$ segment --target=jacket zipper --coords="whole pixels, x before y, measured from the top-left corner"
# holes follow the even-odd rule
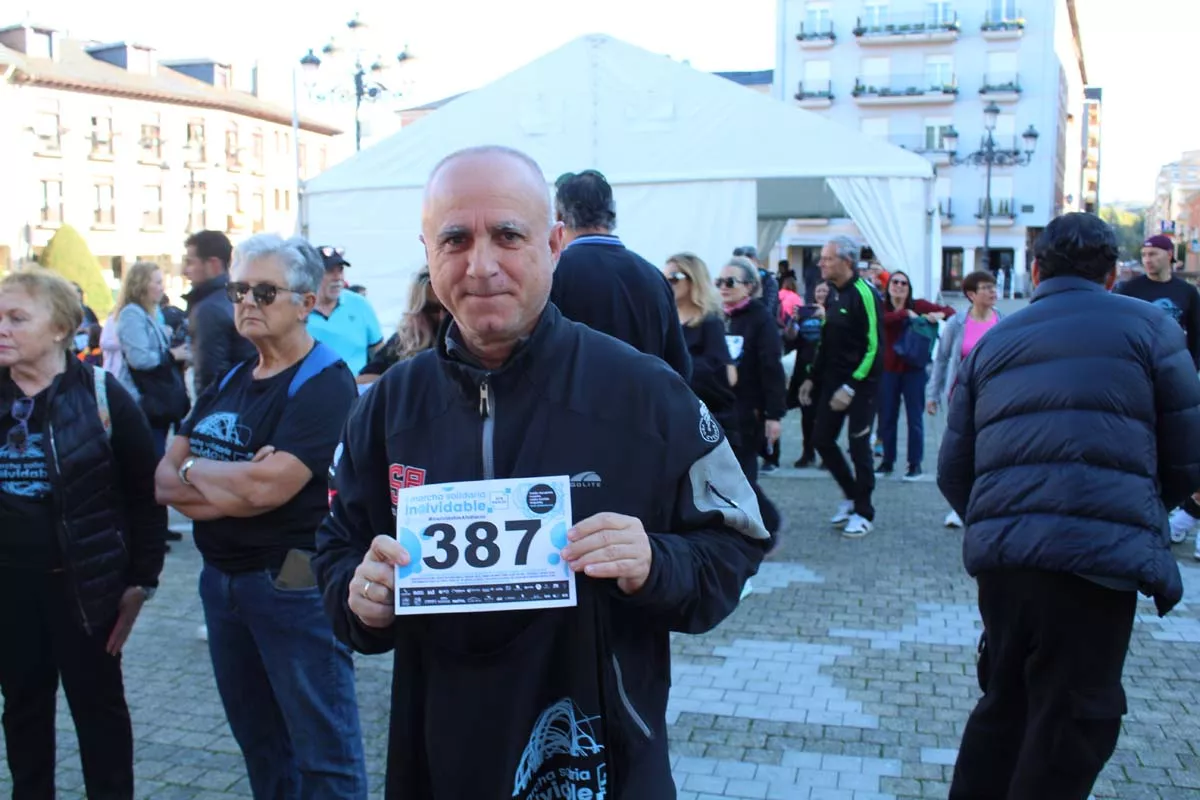
[[[622,704],[636,725],[647,739],[653,739],[653,733],[632,704],[623,685],[622,671],[617,657],[614,652],[611,657],[615,673],[618,694]]]
[[[68,551],[67,521],[60,494],[56,502],[60,525],[58,533],[60,546],[62,552],[64,568],[70,580],[71,588],[84,628],[88,635],[92,635],[92,628],[79,593],[78,581],[73,562]],[[52,423],[47,423],[47,434],[49,438],[55,483],[61,482],[61,471],[54,429]]]
[[[495,404],[494,397],[489,384],[489,376],[485,376],[480,385],[480,405],[479,409],[482,420],[482,458],[483,480],[494,480],[494,450]]]

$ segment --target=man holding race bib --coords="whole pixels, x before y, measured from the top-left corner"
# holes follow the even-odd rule
[[[395,652],[387,798],[659,800],[676,796],[668,760],[665,714],[670,677],[668,633],[709,631],[734,609],[744,582],[758,569],[767,541],[755,497],[718,425],[677,374],[661,361],[565,319],[548,300],[563,229],[552,220],[545,177],[529,156],[501,147],[485,147],[456,152],[437,165],[426,186],[422,230],[434,291],[454,320],[440,333],[436,348],[390,369],[361,401],[349,421],[334,461],[331,512],[318,533],[317,571],[337,635],[362,653]]]

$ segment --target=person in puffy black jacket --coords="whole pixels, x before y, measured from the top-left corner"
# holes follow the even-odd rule
[[[977,344],[960,371],[939,460],[938,483],[949,503],[966,521],[964,559],[968,572],[977,579],[986,646],[979,677],[985,693],[966,725],[950,794],[952,798],[1084,799],[1115,746],[1126,704],[1120,681],[1139,590],[1153,597],[1160,614],[1166,614],[1182,597],[1181,576],[1168,544],[1167,511],[1200,484],[1200,385],[1180,327],[1158,307],[1105,292],[1114,280],[1118,248],[1113,230],[1093,214],[1072,213],[1051,221],[1035,245],[1034,294],[1029,307],[1001,321]]]

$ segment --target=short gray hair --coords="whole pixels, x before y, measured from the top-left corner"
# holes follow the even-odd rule
[[[834,245],[836,257],[845,260],[856,267],[861,257],[861,246],[850,237],[842,235],[833,237],[829,243]]]
[[[741,256],[737,256],[732,258],[726,263],[726,267],[736,267],[742,274],[742,280],[751,286],[751,294],[754,296],[760,296],[762,291],[761,281],[758,269],[753,262],[746,258]]]
[[[277,257],[285,269],[287,288],[298,293],[317,293],[325,273],[324,262],[319,253],[307,241],[300,237],[284,238],[276,234],[264,233],[249,237],[235,248],[232,261],[234,269],[243,264],[266,258]],[[301,296],[292,294],[292,302],[298,304],[301,300]]]

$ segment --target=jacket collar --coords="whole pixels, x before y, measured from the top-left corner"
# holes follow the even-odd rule
[[[193,287],[190,292],[184,295],[184,298],[188,304],[189,308],[196,305],[209,296],[219,291],[223,292],[225,287],[229,281],[229,275],[227,271],[218,276]]]
[[[1086,279],[1074,276],[1059,276],[1042,281],[1036,288],[1031,298],[1031,303],[1052,295],[1069,291],[1085,291],[1101,293],[1108,293],[1103,285]]]
[[[590,245],[598,245],[624,248],[624,246],[619,237],[611,234],[586,234],[578,237],[570,242],[564,249],[568,249],[575,246]]]
[[[531,335],[519,342],[508,360],[500,368],[489,370],[483,367],[463,343],[458,326],[453,320],[449,320],[438,339],[437,354],[444,370],[458,382],[475,390],[486,377],[503,375],[508,376],[528,372],[533,366],[546,358],[545,350],[551,346],[556,333],[565,323],[561,313],[552,303],[547,303]]]

